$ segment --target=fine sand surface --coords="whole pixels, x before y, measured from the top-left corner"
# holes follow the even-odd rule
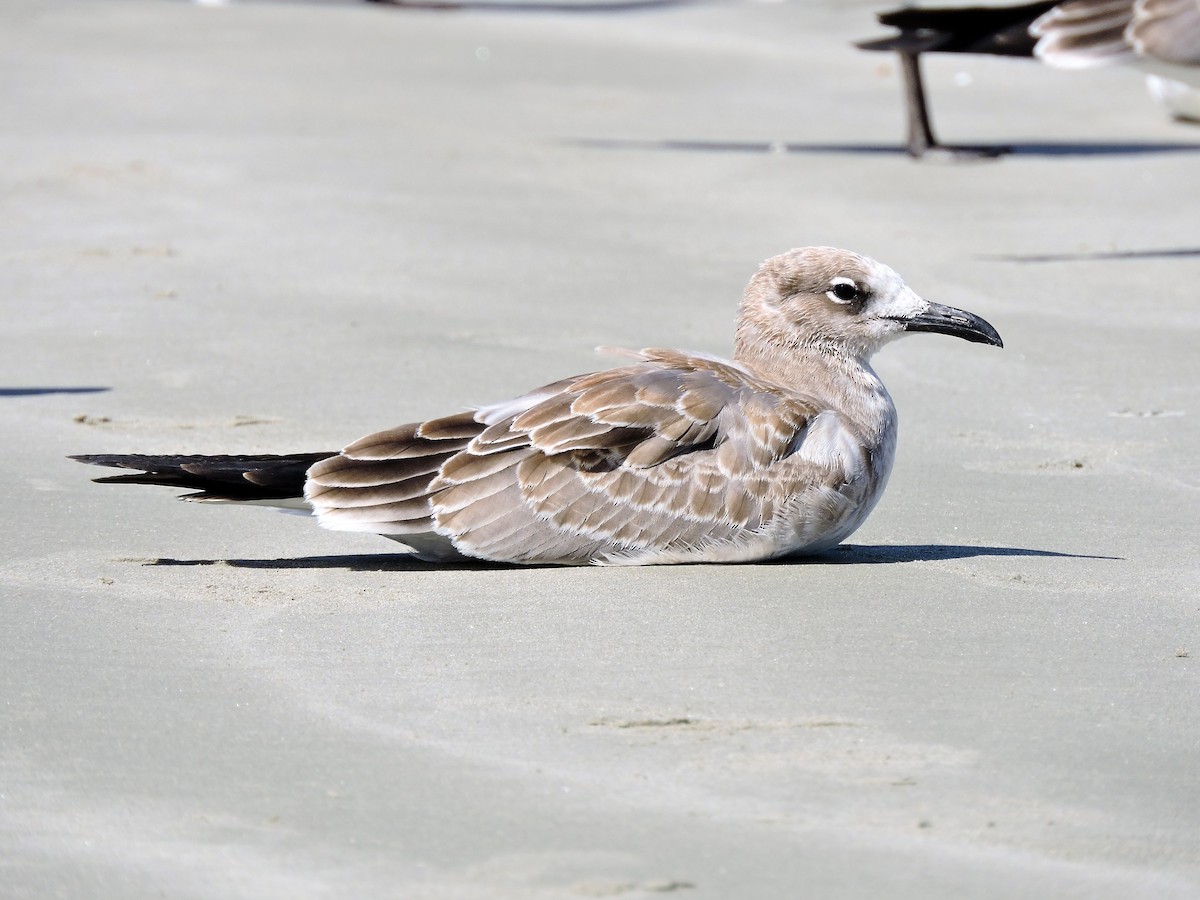
[[[1024,61],[940,57],[927,65],[936,123],[948,140],[1015,143],[1018,155],[991,164],[918,164],[898,152],[902,121],[896,65],[848,43],[877,33],[869,2],[715,3],[638,12],[412,11],[356,3],[202,6],[157,0],[0,3],[0,439],[3,449],[0,669],[0,894],[7,898],[464,898],[1156,898],[1200,898],[1200,405],[1200,131],[1167,121],[1129,69],[1064,75]],[[884,349],[877,363],[901,410],[900,448],[891,487],[852,544],[820,560],[723,567],[519,569],[411,564],[384,539],[322,531],[301,517],[175,502],[169,489],[97,486],[69,452],[276,452],[335,449],[372,430],[497,399],[599,365],[593,346],[674,346],[727,354],[739,291],[762,258],[805,243],[847,246],[893,264],[924,297],[977,311],[1005,336],[1004,351],[923,334]]]

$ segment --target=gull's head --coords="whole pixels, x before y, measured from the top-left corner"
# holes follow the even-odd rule
[[[870,258],[849,251],[825,247],[805,247],[766,260],[747,287],[740,314],[738,333],[738,356],[753,355],[755,346],[782,349],[809,347],[866,360],[885,343],[907,332],[925,331],[948,334],[971,341],[1003,346],[1000,336],[990,324],[972,313],[927,301],[913,291],[894,270]]]

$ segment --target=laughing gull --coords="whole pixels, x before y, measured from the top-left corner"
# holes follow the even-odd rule
[[[560,380],[509,401],[369,435],[336,452],[275,456],[189,456],[91,455],[71,457],[86,463],[139,470],[97,481],[170,485],[196,490],[184,499],[309,509],[327,529],[376,533],[397,540],[427,560],[464,557],[523,564],[643,564],[750,561],[821,552],[841,542],[860,526],[883,493],[894,459],[897,418],[893,401],[869,362],[879,347],[908,332],[937,332],[1000,347],[1003,343],[993,326],[972,313],[923,300],[890,268],[851,251],[810,246],[765,261],[745,289],[738,318],[733,360],[667,348],[621,352],[635,360],[621,367]]]
[[[938,143],[932,131],[920,69],[919,54],[927,52],[973,53],[1036,58],[1055,68],[1080,69],[1129,62],[1149,74],[1151,92],[1178,116],[1192,119],[1200,109],[1187,85],[1200,86],[1200,0],[1045,0],[1017,6],[991,7],[906,8],[878,14],[879,23],[899,29],[899,35],[856,43],[860,49],[897,52],[901,61],[906,97],[908,152],[916,158],[933,151],[952,156],[996,156],[1007,151],[1003,147],[947,147]]]

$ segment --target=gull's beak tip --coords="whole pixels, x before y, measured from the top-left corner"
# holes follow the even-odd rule
[[[970,341],[982,343],[1002,349],[1004,345],[1002,338],[994,327],[985,320],[979,317],[974,317],[966,329],[955,332],[955,335]]]
[[[1003,348],[1004,344],[999,334],[993,326],[981,317],[961,309],[929,302],[927,306],[920,314],[906,320],[904,326],[907,331],[921,331],[946,334],[972,342],[977,342]]]

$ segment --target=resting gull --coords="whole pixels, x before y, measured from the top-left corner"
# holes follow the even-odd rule
[[[908,7],[878,14],[879,23],[900,30],[898,35],[856,43],[861,49],[898,52],[904,76],[909,154],[917,158],[931,152],[955,156],[995,156],[1006,151],[997,147],[945,147],[933,136],[918,56],[926,52],[970,53],[1037,58],[1053,68],[1082,69],[1115,64],[1131,64],[1147,73],[1151,93],[1181,118],[1200,118],[1200,102],[1190,87],[1200,87],[1200,0],[1041,0],[1020,5],[951,7]]]
[[[337,452],[269,456],[88,455],[72,457],[85,463],[138,470],[98,481],[158,484],[193,489],[184,499],[309,509],[327,529],[380,533],[427,559],[463,557],[524,564],[644,564],[747,561],[817,553],[840,543],[860,526],[883,493],[894,460],[897,420],[893,401],[869,362],[879,347],[908,332],[937,332],[1000,347],[1002,342],[994,327],[972,313],[925,301],[889,267],[851,251],[809,246],[766,260],[748,284],[740,307],[733,359],[664,348],[630,352],[628,365],[560,380],[505,402],[372,434]]]

